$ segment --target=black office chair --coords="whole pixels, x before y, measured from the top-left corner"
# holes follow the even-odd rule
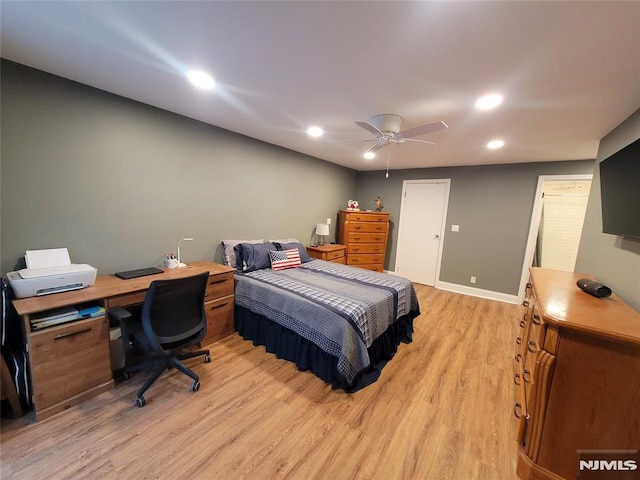
[[[109,314],[120,323],[126,358],[123,374],[127,377],[133,372],[149,368],[154,369],[137,393],[136,405],[142,408],[146,403],[144,393],[161,375],[164,371],[173,367],[193,379],[191,390],[195,392],[200,388],[199,376],[179,361],[203,355],[206,363],[212,361],[209,350],[188,351],[184,348],[200,343],[206,333],[206,317],[204,305],[204,298],[209,272],[183,278],[153,281],[147,291],[143,305],[137,312],[132,312],[120,307],[109,309]]]

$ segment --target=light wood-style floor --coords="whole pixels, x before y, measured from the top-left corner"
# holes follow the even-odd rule
[[[522,311],[520,306],[461,295],[416,285],[422,313],[415,321],[414,343],[401,345],[395,358],[386,366],[377,382],[354,394],[332,389],[317,378],[241,339],[237,333],[211,346],[214,362],[206,364],[197,359],[189,363],[202,378],[200,391],[190,392],[191,380],[175,371],[168,372],[146,393],[147,405],[141,410],[134,405],[135,392],[145,376],[140,373],[108,392],[37,424],[3,419],[0,446],[0,479],[280,479],[418,479],[505,480],[515,479],[516,425],[512,411],[514,394],[512,376],[513,341]]]

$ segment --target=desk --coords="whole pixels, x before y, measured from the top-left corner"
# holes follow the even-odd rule
[[[209,271],[210,275],[205,296],[205,307],[207,315],[207,335],[203,343],[210,343],[233,333],[233,321],[234,289],[233,268],[211,262],[202,261],[190,264],[186,267],[175,269],[166,269],[160,274],[124,280],[114,276],[99,276],[93,286],[78,290],[38,297],[13,300],[16,310],[23,320],[29,356],[33,400],[36,419],[41,420],[112,388],[114,384],[110,361],[110,347],[108,309],[117,306],[129,306],[142,303],[147,289],[154,280],[179,278]],[[80,320],[36,331],[31,330],[30,316],[62,307],[83,304],[101,305],[106,309],[106,315],[94,318]]]

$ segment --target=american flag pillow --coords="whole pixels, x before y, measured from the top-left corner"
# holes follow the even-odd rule
[[[273,270],[280,270],[300,266],[301,264],[300,254],[298,248],[291,249],[282,251],[270,251],[269,253],[271,262],[271,266]]]

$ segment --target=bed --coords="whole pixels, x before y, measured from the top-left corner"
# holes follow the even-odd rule
[[[386,363],[394,356],[400,343],[412,342],[413,320],[420,312],[416,294],[412,282],[401,277],[309,258],[302,244],[295,242],[259,242],[253,243],[241,243],[234,245],[238,270],[235,275],[235,328],[244,339],[263,346],[278,357],[294,362],[299,369],[311,371],[320,378],[334,387],[353,392],[375,381]],[[298,261],[279,270],[273,262],[275,252],[280,252],[278,258],[284,258],[283,252],[293,252]]]

